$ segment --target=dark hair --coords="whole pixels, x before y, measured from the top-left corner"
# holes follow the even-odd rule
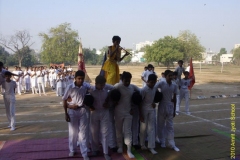
[[[173,75],[177,76],[178,74],[179,73],[175,71],[174,70]]]
[[[132,77],[131,73],[129,72],[124,71],[122,74],[122,80],[125,79],[131,79]]]
[[[6,76],[7,74],[7,76],[11,76],[13,74],[11,72],[7,71],[3,74]]]
[[[112,40],[113,42],[117,41],[121,41],[121,38],[118,36],[113,36]]]
[[[142,101],[142,97],[139,91],[135,91],[132,95],[131,99],[133,104],[137,105],[141,105],[140,104]]]
[[[183,74],[186,75],[184,74],[189,74],[189,72],[188,71],[184,71]]]
[[[165,70],[164,75],[166,76],[170,74],[171,73],[173,72],[170,70]]]
[[[149,67],[145,66],[144,69],[147,69]]]
[[[148,64],[148,66],[146,67],[150,68],[154,68],[152,64]]]
[[[157,80],[157,76],[155,74],[151,74],[148,76],[148,80],[146,81],[156,81]]]
[[[110,99],[113,101],[118,102],[120,100],[121,96],[121,94],[119,90],[118,89],[114,89],[109,92],[110,95]]]
[[[178,63],[183,63],[183,60],[179,60]]]
[[[102,84],[106,83],[106,80],[103,76],[99,75],[98,75],[95,80],[95,83],[98,84]]]
[[[75,73],[75,77],[80,76],[84,76],[85,78],[85,74],[84,71],[80,70],[79,70]]]
[[[161,74],[165,75],[165,73],[163,71]]]
[[[3,67],[3,62],[0,61],[0,67]]]

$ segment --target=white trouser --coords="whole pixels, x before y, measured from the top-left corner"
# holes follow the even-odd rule
[[[182,99],[184,98],[185,100],[185,111],[188,112],[189,112],[189,93],[188,89],[180,89],[180,94],[179,107],[180,107]]]
[[[178,113],[180,106],[180,95],[176,95],[176,110]],[[180,93],[180,92],[179,91],[179,93]]]
[[[56,88],[56,82],[57,84],[56,79],[53,79],[52,82],[53,84],[53,88]]]
[[[41,96],[41,86],[42,88],[43,94],[45,94],[45,88],[43,83],[38,83],[39,96],[40,94]]]
[[[37,94],[37,88],[34,86],[32,86],[32,94]]]
[[[30,83],[25,83],[25,90],[28,91],[30,90]]]
[[[63,87],[62,89],[62,93],[64,96],[65,93],[65,89],[67,88]]]
[[[46,88],[49,84],[49,81],[44,81],[44,85]]]
[[[9,123],[11,127],[15,127],[15,103],[16,101],[14,96],[8,95],[4,95],[4,100],[6,112],[6,115]]]
[[[104,154],[108,154],[108,127],[109,115],[109,111],[106,109],[102,109],[104,110],[96,110],[91,112],[91,118],[90,122],[91,122],[90,126],[92,139],[91,148],[92,146],[92,151],[97,151],[99,150],[99,146],[100,142],[102,143],[103,151]],[[101,139],[98,138],[101,137]]]
[[[131,146],[132,142],[132,133],[131,129],[132,125],[132,115],[129,115],[131,114],[127,112],[123,113],[119,112],[115,110],[115,121],[116,135],[118,148],[122,148],[123,146],[122,140],[124,134],[124,142],[127,146]]]
[[[53,80],[54,79],[49,79],[51,89],[52,88],[54,87]]]
[[[17,93],[20,94],[21,94],[21,89],[22,91],[21,86],[21,85],[19,81],[17,83],[16,81],[17,87]]]
[[[62,96],[63,91],[62,93],[62,87],[57,87],[56,92],[57,97],[58,95],[61,96]]]
[[[115,124],[114,111],[114,107],[110,102],[109,106],[110,104],[109,111],[109,123],[108,121],[109,129],[109,135],[108,140],[109,146],[110,148],[114,148],[117,147],[116,138],[116,133]]]
[[[82,107],[83,108],[74,109],[70,109],[69,108],[68,113],[70,117],[70,122],[68,122],[69,134],[69,148],[70,152],[76,152],[77,150],[77,141],[81,142],[80,143],[80,147],[81,153],[83,157],[87,156],[87,142],[88,132],[87,130],[89,125],[88,121],[89,122],[87,114],[86,108]]]
[[[173,119],[174,106],[172,102],[162,102],[159,104],[158,113],[158,131],[159,129],[158,134],[159,134],[158,137],[160,139],[161,143],[165,143],[166,138],[168,143],[171,147],[173,147],[175,146],[174,138],[174,134]]]
[[[141,146],[145,146],[145,144],[146,134],[148,137],[148,148],[155,148],[155,137],[156,139],[155,130],[155,115],[156,117],[155,109],[153,110],[142,110],[142,114],[144,119],[144,122],[141,122],[140,127],[140,144]]]
[[[134,105],[133,109],[133,113],[132,118],[133,116],[132,121],[132,137],[133,145],[138,145],[139,143],[138,136],[139,138],[139,110],[138,106]]]

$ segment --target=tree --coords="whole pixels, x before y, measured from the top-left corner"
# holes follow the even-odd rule
[[[4,63],[5,65],[7,61],[8,56],[9,58],[9,53],[6,51],[4,47],[0,46],[0,61]]]
[[[188,62],[189,61],[191,57],[196,60],[201,60],[202,58],[201,52],[204,52],[205,50],[205,48],[200,44],[199,40],[195,34],[188,30],[184,30],[186,31],[180,31],[178,38],[180,41],[182,46],[181,48],[181,52],[183,52],[183,58],[184,62]]]
[[[31,51],[27,53],[22,62],[22,65],[26,67],[32,66],[37,63],[37,61],[36,54],[34,50],[29,50]]]
[[[22,30],[24,31],[16,31],[14,35],[10,36],[10,39],[8,39],[4,37],[1,35],[0,38],[0,44],[9,49],[15,53],[20,67],[23,59],[29,51],[29,48],[33,43],[30,42],[31,38],[31,37],[28,31],[26,30]]]
[[[77,32],[72,30],[70,24],[68,23],[63,23],[58,26],[58,27],[50,29],[48,34],[46,33],[40,33],[39,35],[42,39],[43,43],[41,49],[42,47],[41,56],[41,61],[45,63],[64,63],[62,62],[69,64],[77,63],[78,47],[79,47],[78,34]]]
[[[179,40],[178,39],[171,36],[165,36],[165,37],[158,40],[159,41],[154,42],[152,46],[146,46],[146,52],[144,56],[144,57],[147,61],[148,62],[152,62],[163,63],[168,68],[176,61],[183,58],[183,53],[179,50],[181,50],[181,45]]]
[[[96,53],[96,49],[95,48],[91,50],[92,49],[87,48],[83,48],[84,58],[86,64],[96,65],[98,61],[98,55]]]
[[[233,50],[233,60],[234,64],[240,65],[240,47],[239,47]]]

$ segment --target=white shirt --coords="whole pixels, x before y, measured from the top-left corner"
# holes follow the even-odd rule
[[[176,73],[177,71],[178,75],[179,76],[177,76],[180,81],[181,81],[181,76],[184,71],[185,71],[184,67],[182,67],[178,66],[175,70]]]
[[[153,102],[154,104],[154,99],[157,88],[156,87],[152,88],[149,88],[146,84],[146,86],[142,88],[140,94],[141,92],[142,100],[142,109],[145,110],[154,110],[156,109],[152,107]]]
[[[148,76],[151,74],[153,74],[153,71],[151,71],[147,70],[143,72],[142,75],[143,78],[146,82],[148,80]],[[145,86],[147,84],[144,82],[143,86]]]
[[[122,84],[122,83],[118,83],[114,85],[114,89],[115,88],[119,90],[121,94],[121,98],[120,98],[119,102],[115,108],[115,112],[118,113],[125,113],[129,114],[129,113],[131,109],[131,101],[132,95],[134,91],[140,91],[140,89],[136,86],[132,84],[131,84],[127,87]]]
[[[97,87],[93,87],[93,90],[89,93],[94,97],[94,101],[93,106],[94,106],[96,110],[104,110],[105,108],[104,109],[103,105],[108,95],[108,91],[113,89],[113,86],[108,84],[106,84],[104,88],[102,89],[104,90],[99,90],[95,88]]]
[[[188,89],[188,86],[190,86],[190,84],[192,80],[193,79],[183,79],[185,78],[181,79],[180,86],[182,87],[179,89]]]
[[[3,89],[4,87],[5,92],[3,94],[6,96],[10,96],[8,95],[13,96],[14,96],[15,99],[15,94],[14,90],[17,86],[16,82],[11,80],[10,82],[6,82],[6,80],[2,85]]]
[[[67,100],[68,96],[69,97],[72,99],[71,103],[74,104],[78,105],[79,106],[83,106],[83,104],[84,98],[88,90],[92,88],[91,87],[90,84],[83,82],[83,85],[80,87],[77,86],[73,83],[69,85],[68,86],[65,92],[63,97],[62,98],[63,100]]]
[[[171,102],[172,98],[174,94],[177,94],[177,85],[173,83],[170,84],[170,86],[167,82],[163,81],[160,81],[162,82],[158,82],[155,86],[157,88],[161,88],[161,91],[163,95],[162,101],[160,102]]]
[[[173,79],[172,82],[173,83],[177,85],[177,95],[179,95],[179,87],[180,83],[179,85],[179,79]]]
[[[43,83],[43,81],[44,73],[42,71],[38,71],[36,72],[37,78],[37,83]],[[39,76],[39,77],[38,78],[38,76]]]

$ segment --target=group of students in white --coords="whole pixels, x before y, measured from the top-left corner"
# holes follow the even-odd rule
[[[46,67],[41,66],[39,67],[26,67],[24,71],[21,70],[21,67],[15,66],[15,70],[11,72],[15,75],[11,79],[16,82],[17,86],[16,91],[21,96],[23,91],[24,93],[32,91],[32,94],[38,94],[41,96],[42,94],[46,95],[45,88],[47,87],[51,87],[53,91],[56,90],[56,95],[59,96],[63,96],[64,91],[67,85],[73,83],[74,79],[74,73],[70,65],[67,69],[64,67],[59,66],[59,67],[55,66],[51,66],[49,69]]]
[[[188,79],[189,72],[184,71],[181,60],[175,73],[167,69],[164,73],[164,78],[158,81],[156,75],[152,70],[152,65],[148,65],[148,69],[143,73],[142,78],[145,83],[142,89],[131,83],[132,76],[130,72],[123,71],[120,82],[113,86],[106,83],[106,79],[102,76],[97,76],[95,80],[95,86],[92,86],[88,83],[84,82],[85,77],[85,73],[80,70],[74,73],[74,82],[69,84],[66,88],[62,98],[65,114],[65,118],[68,123],[69,133],[69,157],[76,155],[78,145],[84,160],[89,160],[88,153],[90,147],[93,157],[99,155],[100,145],[101,143],[105,159],[110,160],[109,148],[114,152],[123,153],[123,141],[127,147],[127,154],[130,158],[134,158],[131,149],[132,145],[137,148],[144,150],[148,149],[153,154],[158,154],[155,150],[155,142],[160,142],[162,148],[169,147],[179,152],[179,148],[175,144],[174,138],[173,119],[176,114],[179,113],[179,109],[175,109],[178,102],[177,99],[181,100],[184,97],[187,102],[186,89],[190,85],[191,79]],[[5,80],[0,79],[1,84],[5,90],[4,99],[7,116],[10,124],[11,130],[15,125],[11,118],[13,118],[11,106],[15,104],[15,95],[13,100],[8,96],[14,94],[14,89],[11,94],[9,90],[17,86],[16,82],[10,80],[12,75],[17,76],[17,74],[4,71],[0,62],[0,73],[5,75]],[[159,91],[163,94],[160,102],[156,104],[156,96]],[[172,78],[176,72],[179,79]],[[188,105],[185,113],[190,114]],[[181,73],[184,73],[185,78],[181,79]],[[51,86],[54,90],[54,85]],[[144,144],[148,142],[147,146]]]

